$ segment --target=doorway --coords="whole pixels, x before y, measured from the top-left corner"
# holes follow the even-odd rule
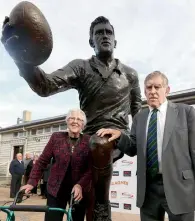
[[[13,159],[17,158],[16,157],[16,154],[20,153],[23,154],[23,152],[24,146],[22,145],[18,146],[14,146],[13,149],[14,147],[13,154]]]

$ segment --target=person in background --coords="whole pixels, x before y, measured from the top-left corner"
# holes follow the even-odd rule
[[[26,177],[28,178],[27,181],[28,182],[30,175],[31,172],[33,167],[34,167],[35,164],[39,157],[38,155],[34,155],[32,160],[28,163],[26,170]],[[37,194],[37,185],[32,189],[31,193],[36,194]]]
[[[74,206],[74,210],[72,213],[73,221],[84,221],[86,206],[85,197],[87,193],[89,193],[92,187],[92,157],[91,150],[89,147],[89,142],[90,136],[82,133],[83,128],[86,124],[86,117],[84,112],[80,109],[70,110],[66,117],[67,128],[68,128],[67,132],[57,132],[53,133],[50,139],[36,163],[31,172],[27,185],[23,186],[22,189],[25,189],[25,193],[29,193],[35,187],[42,176],[44,170],[51,161],[52,157],[53,160],[47,185],[47,205],[50,207],[57,207],[65,209],[71,197],[72,192],[74,195],[74,201],[78,201],[80,203]],[[51,211],[45,213],[45,221],[62,221],[63,219],[64,213]]]
[[[40,194],[42,197],[42,199],[46,199],[47,197],[47,184],[50,171],[52,165],[52,161],[51,163],[47,165],[47,166],[44,170],[42,179],[41,180],[42,182],[40,186],[41,190],[41,194]]]
[[[24,174],[24,178],[23,183],[26,184],[27,184],[27,182],[29,178],[26,174],[26,170],[28,165],[31,160],[32,160],[31,155],[30,153],[26,153],[25,156],[24,160],[23,158],[24,166],[24,171],[25,169]]]
[[[20,190],[22,179],[23,174],[24,176],[24,162],[22,160],[22,155],[23,154],[19,153],[16,155],[16,159],[12,160],[12,162],[10,164],[9,171],[11,175],[11,179],[10,194],[10,198],[14,198],[16,195],[16,193]],[[21,199],[18,199],[18,202],[21,202]]]

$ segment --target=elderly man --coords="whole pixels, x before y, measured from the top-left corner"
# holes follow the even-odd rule
[[[33,189],[37,184],[42,177],[44,170],[50,162],[53,157],[53,160],[48,180],[47,187],[47,205],[51,207],[57,207],[65,209],[67,204],[70,200],[71,192],[74,192],[74,200],[81,202],[75,206],[75,210],[72,215],[73,217],[73,221],[84,221],[86,206],[85,197],[87,193],[91,190],[92,184],[92,160],[91,151],[89,147],[89,142],[90,136],[81,133],[84,128],[86,124],[86,117],[84,112],[80,110],[70,110],[66,118],[68,132],[57,132],[53,133],[49,141],[36,163],[32,169],[27,185],[26,185],[21,188],[26,190],[24,191],[27,193]],[[62,221],[64,213],[60,212],[48,212],[45,216],[45,221]]]
[[[12,160],[11,165],[10,163],[9,171],[12,177],[11,179],[10,196],[12,198],[13,198],[17,195],[16,194],[19,190],[21,186],[22,178],[22,177],[24,174],[24,164],[22,160],[22,155],[23,154],[19,153],[16,155],[16,159]]]
[[[108,133],[113,136],[109,140],[118,139],[117,144],[118,148],[129,156],[133,156],[137,155],[137,205],[140,209],[141,217],[141,221],[160,221],[164,220],[165,211],[167,213],[170,221],[194,221],[195,199],[195,113],[195,109],[191,106],[183,104],[178,104],[170,102],[166,98],[170,90],[167,77],[162,73],[157,71],[148,75],[145,80],[145,93],[149,107],[143,110],[135,116],[130,135],[124,133],[118,130],[106,129],[102,129],[98,131],[98,135],[103,136]]]

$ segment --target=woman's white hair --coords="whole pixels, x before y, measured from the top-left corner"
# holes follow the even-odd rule
[[[72,109],[68,111],[67,115],[65,121],[66,119],[66,123],[71,116],[73,112],[77,112],[81,113],[82,117],[83,115],[84,127],[86,125],[87,121],[85,113],[80,109]]]

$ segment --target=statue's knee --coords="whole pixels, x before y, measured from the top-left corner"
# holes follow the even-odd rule
[[[93,161],[94,166],[98,168],[103,168],[107,166],[113,162],[113,158],[114,142],[108,142],[108,136],[100,137],[95,134],[91,136],[90,143],[90,147],[92,151]]]

